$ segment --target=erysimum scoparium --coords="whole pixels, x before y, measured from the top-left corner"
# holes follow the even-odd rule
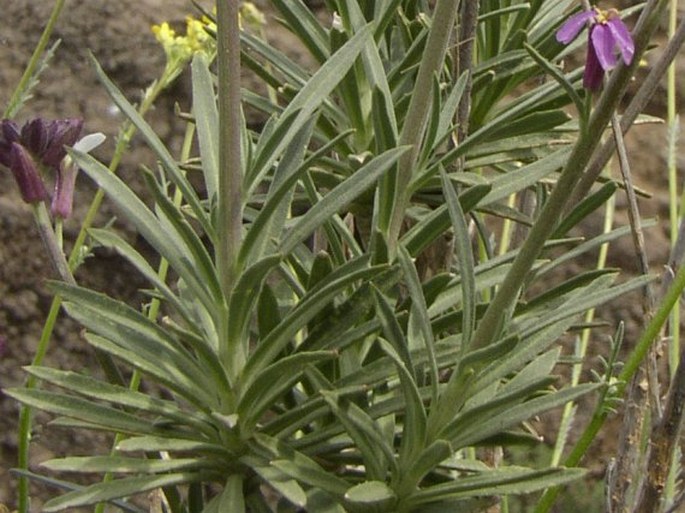
[[[561,27],[556,34],[556,38],[560,43],[568,44],[575,38],[586,24],[590,22],[588,49],[583,81],[583,86],[587,89],[595,91],[600,88],[605,71],[611,70],[617,63],[616,47],[618,49],[625,64],[629,65],[632,61],[634,53],[634,43],[629,30],[620,18],[618,11],[612,8],[606,11],[594,7],[590,10],[579,13],[569,18]]]

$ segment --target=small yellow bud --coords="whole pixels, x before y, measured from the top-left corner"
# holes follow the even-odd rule
[[[243,2],[240,7],[240,13],[242,20],[244,20],[247,25],[254,30],[258,30],[266,24],[266,18],[262,11],[257,8],[252,2]]]

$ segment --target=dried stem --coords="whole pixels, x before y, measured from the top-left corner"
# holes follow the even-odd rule
[[[658,510],[659,503],[666,484],[675,447],[678,442],[683,418],[683,412],[685,404],[685,354],[681,354],[679,364],[667,396],[664,415],[655,429],[651,441],[651,449],[647,465],[648,472],[644,491],[634,511],[636,513],[650,513]]]
[[[649,368],[654,360],[652,351],[648,359],[633,378],[628,390],[628,394],[616,460],[607,490],[612,513],[623,513],[628,511],[628,505],[631,501],[631,495],[640,485],[634,486],[635,477],[642,474],[637,471],[640,459],[640,439],[644,426],[646,406],[648,401],[648,395],[641,385],[645,372],[649,376],[650,390],[653,395],[651,403],[657,405],[659,400],[658,387],[654,373]],[[639,210],[634,187],[632,181],[629,162],[618,115],[614,114],[612,118],[612,125],[620,168],[628,201],[628,213],[635,250],[641,274],[649,274],[649,268]],[[643,308],[645,319],[651,318],[655,304],[655,298],[649,283],[643,288]]]

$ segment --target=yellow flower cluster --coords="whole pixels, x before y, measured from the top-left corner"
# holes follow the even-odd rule
[[[242,2],[240,8],[240,14],[241,20],[244,20],[248,27],[258,32],[266,23],[266,19],[264,13],[260,10],[251,2]]]
[[[166,21],[159,25],[152,25],[152,31],[156,38],[161,43],[167,57],[167,67],[181,68],[191,58],[194,53],[203,52],[209,55],[214,51],[214,41],[204,29],[212,22],[201,21],[189,16],[186,19],[186,36],[177,35]]]
[[[179,35],[165,22],[151,27],[153,33],[165,52],[167,60],[165,72],[165,78],[171,80],[178,75],[195,53],[203,52],[211,59],[216,49],[215,39],[209,35],[215,33],[217,28],[214,21],[205,16],[199,20],[189,16],[186,19],[186,35]],[[259,32],[266,22],[264,14],[251,2],[241,2],[240,9],[240,27],[243,28],[243,20],[249,29]]]

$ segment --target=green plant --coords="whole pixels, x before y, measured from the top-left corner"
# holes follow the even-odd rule
[[[583,313],[651,282],[649,275],[615,285],[616,270],[592,269],[559,284],[549,276],[566,261],[629,233],[621,228],[586,241],[568,237],[568,231],[605,202],[616,188],[611,182],[568,208],[567,203],[622,96],[635,65],[616,68],[594,107],[577,69],[565,73],[555,64],[581,44],[559,45],[554,36],[572,1],[511,2],[438,0],[435,8],[417,0],[327,0],[327,9],[339,15],[328,29],[298,0],[273,0],[273,7],[319,65],[310,72],[252,32],[238,30],[237,3],[219,1],[216,24],[207,26],[217,40],[217,72],[213,72],[211,55],[199,53],[192,58],[193,104],[187,143],[196,130],[199,156],[178,163],[144,119],[96,64],[102,85],[156,155],[160,166],[142,170],[153,204],[149,206],[101,162],[75,149],[68,153],[174,272],[169,280],[111,228],[88,230],[93,243],[119,251],[150,283],[150,296],[161,303],[164,315],[151,315],[97,292],[70,283],[52,283],[68,314],[86,328],[87,342],[139,377],[162,387],[162,396],[69,371],[30,366],[27,373],[62,390],[16,389],[7,392],[25,404],[57,414],[58,425],[117,433],[116,451],[109,455],[60,458],[43,463],[48,470],[116,475],[86,488],[60,482],[69,492],[46,503],[46,512],[114,500],[122,510],[141,511],[126,498],[160,488],[171,512],[345,511],[478,511],[505,496],[541,491],[583,477],[582,468],[553,466],[487,465],[483,447],[538,444],[538,439],[522,423],[540,413],[572,402],[586,393],[598,393],[603,407],[616,397],[613,366],[595,382],[565,386],[554,375],[561,358],[560,337],[581,327]],[[635,36],[637,57],[645,50],[664,2],[647,5]],[[528,232],[524,242],[498,254],[497,225],[504,218]],[[239,93],[240,58],[269,89]],[[474,43],[475,60],[447,49],[455,21],[461,22],[457,44]],[[241,107],[262,110],[267,120],[258,133],[246,125]],[[416,260],[438,245],[448,258],[421,266]],[[532,210],[516,209],[510,198],[533,194],[538,202]],[[190,184],[190,172],[200,172],[205,196]],[[276,490],[276,505],[268,501],[264,486]],[[545,291],[535,296],[530,289],[544,280]],[[575,121],[564,110],[572,103],[578,112]],[[627,369],[645,355],[636,351]]]

